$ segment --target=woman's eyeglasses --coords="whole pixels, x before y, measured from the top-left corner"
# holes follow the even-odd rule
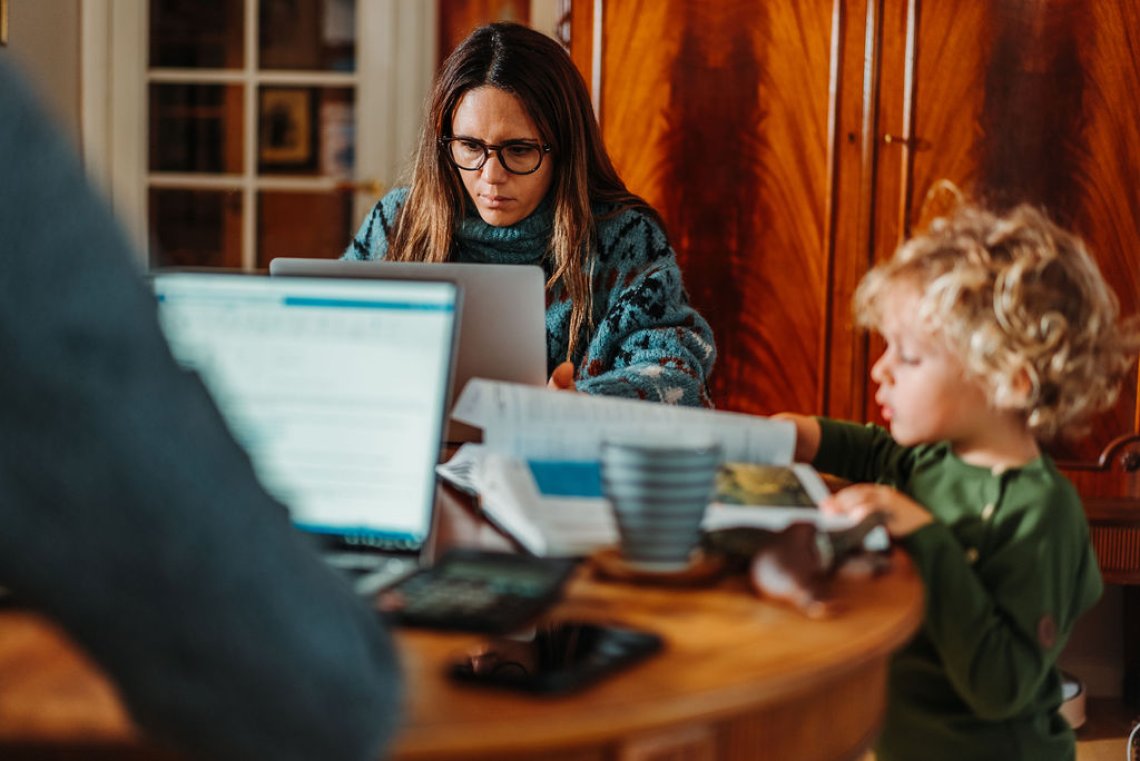
[[[472,171],[481,170],[492,151],[497,154],[500,163],[506,171],[518,175],[531,174],[540,168],[545,154],[551,151],[551,146],[524,140],[513,140],[498,145],[485,143],[477,139],[464,137],[440,138],[440,143],[445,149],[452,163],[461,170]]]

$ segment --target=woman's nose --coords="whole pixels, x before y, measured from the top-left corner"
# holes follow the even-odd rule
[[[509,174],[503,166],[498,152],[491,152],[488,156],[481,170],[482,178],[487,182],[491,184],[500,184],[504,182],[509,178]]]

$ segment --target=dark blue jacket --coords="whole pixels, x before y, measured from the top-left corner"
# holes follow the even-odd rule
[[[60,623],[115,682],[137,724],[157,742],[201,759],[375,759],[398,721],[398,672],[389,636],[343,580],[329,569],[291,525],[285,509],[264,492],[198,379],[176,366],[159,332],[155,307],[127,241],[103,203],[92,193],[70,148],[46,119],[14,72],[0,62],[0,587]]]

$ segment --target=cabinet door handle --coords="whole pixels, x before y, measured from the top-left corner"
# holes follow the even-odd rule
[[[903,145],[913,150],[927,150],[932,147],[930,142],[921,138],[914,137],[908,138],[888,133],[883,135],[882,139],[885,144],[892,145]]]

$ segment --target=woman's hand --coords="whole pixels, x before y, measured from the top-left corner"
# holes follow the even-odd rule
[[[552,373],[548,382],[548,388],[555,390],[559,390],[576,391],[576,386],[574,380],[574,365],[569,361],[565,361],[557,366]]]
[[[820,506],[825,512],[850,515],[858,521],[872,513],[879,512],[885,517],[887,530],[895,538],[904,537],[933,521],[931,513],[921,505],[892,487],[873,484],[856,484],[847,487],[825,499]]]

